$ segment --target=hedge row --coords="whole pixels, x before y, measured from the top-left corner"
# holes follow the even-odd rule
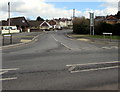
[[[113,35],[120,35],[120,23],[116,24],[112,25],[114,24],[108,24],[104,22],[98,22],[100,23],[95,23],[95,35],[101,35],[104,33],[102,32],[113,33]],[[89,34],[90,33],[89,20],[88,20],[83,17],[79,18],[75,18],[73,21],[73,32],[79,34]]]

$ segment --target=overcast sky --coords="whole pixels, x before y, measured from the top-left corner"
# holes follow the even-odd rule
[[[60,18],[58,17],[65,18],[70,18],[72,17],[73,9],[74,7],[76,10],[75,16],[84,16],[88,18],[89,16],[89,12],[94,12],[96,16],[105,16],[107,15],[116,14],[118,10],[118,1],[120,0],[0,0],[0,20],[6,20],[8,17],[8,2],[10,2],[11,6],[11,17],[25,16],[27,18],[32,19],[36,19],[37,16],[40,16],[45,19],[54,18]]]

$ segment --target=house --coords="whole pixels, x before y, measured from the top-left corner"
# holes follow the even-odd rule
[[[45,30],[47,31],[52,29],[52,26],[46,21],[42,22],[40,25],[40,29]]]
[[[61,25],[58,23],[60,22],[59,19],[52,19],[54,20],[49,20],[48,22],[52,27],[53,31],[54,29],[61,30],[62,29]]]
[[[56,29],[57,22],[53,19],[54,20],[49,20],[48,22],[52,27],[52,29]]]
[[[29,24],[27,20],[26,21],[25,17],[13,17],[15,18],[10,18],[10,26],[16,26],[18,30],[19,29],[23,29],[20,31],[24,32],[27,31],[28,27],[29,29]],[[2,21],[2,26],[8,26],[9,20],[7,18],[7,21]]]
[[[67,22],[67,20],[63,18],[59,18],[59,23],[62,28],[64,28],[68,27]]]
[[[109,15],[111,16],[107,16],[105,20],[106,23],[111,24],[116,24],[118,20],[114,15]]]
[[[42,31],[40,28],[40,24],[44,22],[45,21],[40,21],[32,20],[27,21],[29,22],[30,27],[30,31],[33,32],[38,31]]]
[[[95,16],[95,21],[98,22],[103,22],[104,21],[106,17],[104,16]]]
[[[59,18],[59,23],[62,28],[72,28],[73,24],[72,19],[63,18]]]
[[[68,29],[69,28],[73,28],[73,24],[72,19],[68,19],[67,22]]]

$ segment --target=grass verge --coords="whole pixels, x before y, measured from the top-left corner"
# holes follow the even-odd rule
[[[91,35],[82,35],[74,34],[70,34],[71,37],[76,38],[80,38],[87,37],[100,39],[104,39],[104,36],[102,35],[93,35],[95,36]],[[108,36],[105,36],[106,39],[111,39],[120,40],[120,36],[110,36],[112,37]]]

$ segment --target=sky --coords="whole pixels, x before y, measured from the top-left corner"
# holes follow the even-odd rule
[[[84,17],[89,18],[89,12],[94,12],[95,16],[104,16],[113,14],[113,15],[117,13],[118,11],[118,1],[120,0],[0,0],[0,20],[6,20],[8,17],[8,2],[10,2],[11,13],[11,17],[17,17],[24,16],[28,19],[34,20],[39,16],[45,19],[62,18],[71,18],[73,15],[73,9],[75,9],[75,16],[77,17],[86,16]]]

